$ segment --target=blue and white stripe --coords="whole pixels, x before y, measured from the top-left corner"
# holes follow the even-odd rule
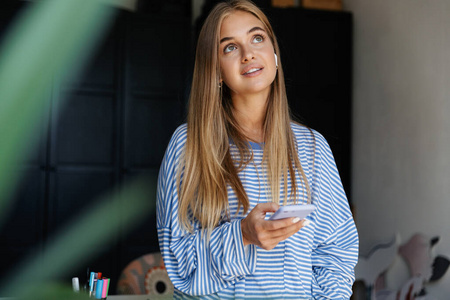
[[[175,287],[175,299],[238,299],[261,298],[284,299],[349,299],[354,278],[353,270],[358,257],[358,235],[330,148],[323,136],[302,126],[292,123],[292,129],[298,145],[298,155],[312,189],[312,203],[318,207],[308,218],[313,222],[269,251],[250,244],[247,255],[243,247],[240,220],[246,216],[241,211],[236,214],[237,207],[237,198],[232,188],[228,186],[229,211],[230,221],[224,222],[212,231],[209,243],[198,229],[198,224],[193,224],[196,229],[192,234],[181,229],[178,218],[178,191],[176,185],[177,168],[185,146],[187,130],[185,123],[176,130],[170,142],[160,169],[157,196],[157,224],[160,247],[169,276]],[[268,201],[265,166],[261,164],[263,151],[258,144],[250,143],[255,158],[238,174],[249,198],[250,210],[258,204]],[[231,144],[231,155],[236,158],[239,154],[237,149]],[[298,192],[299,202],[306,201],[304,192]],[[301,186],[299,177],[297,185]],[[288,193],[291,187],[289,183]]]

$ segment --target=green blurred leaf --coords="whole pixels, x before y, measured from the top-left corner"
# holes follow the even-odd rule
[[[17,164],[34,146],[39,137],[39,130],[36,130],[49,108],[49,92],[51,88],[53,76],[62,80],[79,72],[89,54],[111,19],[113,10],[98,0],[43,0],[29,5],[15,22],[6,37],[0,50],[0,201],[0,222],[5,219],[4,215],[7,211],[9,199],[18,179]]]
[[[75,300],[92,299],[87,294],[81,293],[75,293],[69,285],[58,284],[54,283],[48,283],[28,289],[26,294],[19,299],[47,300]]]
[[[34,149],[35,144],[39,137],[40,130],[35,130],[39,126],[49,110],[50,101],[49,96],[53,78],[65,82],[68,77],[77,75],[111,18],[113,10],[107,7],[99,0],[42,0],[31,5],[17,20],[4,41],[0,51],[0,222],[5,219],[9,200],[18,178],[17,166],[30,149]],[[141,181],[121,192],[105,198],[92,207],[85,215],[60,233],[48,246],[42,257],[31,257],[15,268],[16,274],[11,274],[0,290],[5,295],[12,295],[26,299],[70,299],[78,296],[65,287],[51,284],[56,276],[61,276],[76,266],[82,265],[119,232],[133,225],[154,209],[154,186],[149,186],[147,181]]]
[[[3,295],[21,296],[29,291],[26,283],[31,283],[41,286],[54,280],[56,276],[62,276],[76,267],[84,264],[113,238],[121,230],[126,230],[154,210],[155,206],[155,187],[149,184],[149,179],[142,179],[121,191],[105,197],[90,208],[82,217],[67,228],[62,230],[58,237],[50,244],[44,253],[44,257],[31,257],[20,266],[16,266],[17,274],[11,274],[11,279],[1,290]]]

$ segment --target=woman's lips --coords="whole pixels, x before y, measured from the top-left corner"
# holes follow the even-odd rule
[[[242,75],[247,77],[251,77],[256,76],[262,73],[264,67],[255,65],[250,65],[245,68],[241,74]]]

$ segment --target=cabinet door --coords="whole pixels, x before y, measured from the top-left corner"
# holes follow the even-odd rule
[[[121,11],[107,35],[103,37],[99,47],[80,78],[65,83],[55,77],[53,91],[48,91],[53,103],[49,119],[42,124],[43,139],[26,161],[17,168],[24,174],[7,219],[3,221],[4,227],[0,229],[0,279],[29,253],[37,254],[46,247],[47,241],[70,223],[86,212],[99,197],[137,176],[148,175],[150,187],[154,188],[162,157],[173,132],[182,121],[186,99],[187,71],[191,55],[190,20],[188,16],[172,16],[159,17],[152,14],[133,13]],[[159,251],[155,214],[149,214],[139,227],[130,232],[118,232],[114,240],[98,251],[102,254],[90,259],[59,279],[69,283],[72,276],[84,277],[87,267],[95,271],[101,271],[112,279],[111,294],[115,294],[115,285],[122,269],[132,260],[144,254]],[[0,25],[9,23],[2,19],[12,16],[23,5],[14,5],[8,13],[2,4],[0,11]]]
[[[190,20],[186,18],[160,17],[137,14],[132,17],[127,24],[126,33],[126,74],[125,85],[123,141],[123,168],[122,179],[126,181],[139,176],[145,176],[149,181],[149,187],[154,190],[152,201],[156,204],[156,185],[159,168],[167,146],[174,131],[182,123],[186,99],[185,91],[188,83],[187,78],[188,63],[191,54],[190,45]],[[156,228],[156,214],[149,215],[136,229],[126,233],[121,237],[121,266],[125,267],[130,261],[142,255],[152,252],[159,252],[159,247]]]
[[[19,174],[19,180],[16,184],[15,189],[3,214],[0,223],[0,283],[12,272],[23,259],[31,255],[39,257],[43,248],[44,229],[45,225],[46,189],[46,183],[48,179],[46,170],[47,152],[47,136],[48,120],[43,120],[33,132],[36,138],[27,145],[26,156],[19,162],[15,171]],[[5,36],[16,18],[26,6],[26,2],[6,0],[1,2],[0,7],[0,47],[3,46]],[[49,98],[52,92],[48,91]],[[0,141],[0,148],[2,143],[5,141]]]
[[[48,192],[47,198],[45,235],[51,240],[67,226],[76,221],[92,207],[96,204],[100,197],[110,192],[119,184],[120,138],[121,91],[122,69],[123,60],[120,51],[123,44],[122,19],[120,12],[113,24],[101,39],[87,66],[78,78],[63,81],[59,78],[54,78],[53,107],[50,125],[49,143]],[[95,249],[95,253],[102,253],[97,256],[87,253],[88,261],[76,265],[76,269],[68,271],[61,280],[69,283],[72,276],[85,277],[87,266],[92,270],[101,271],[110,276],[116,275],[118,266],[117,236],[111,243]]]

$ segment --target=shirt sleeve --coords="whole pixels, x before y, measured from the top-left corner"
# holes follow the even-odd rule
[[[315,217],[316,235],[311,255],[312,269],[312,294],[314,299],[349,299],[352,293],[352,286],[355,279],[354,270],[358,257],[359,242],[358,235],[348,203],[330,147],[324,138],[319,133],[316,137],[315,173],[312,188],[312,198],[318,209]]]
[[[206,233],[202,233],[197,223],[193,222],[195,230],[191,233],[181,228],[178,217],[177,169],[184,146],[186,137],[186,128],[182,126],[175,132],[169,145],[162,163],[158,179],[157,196],[157,227],[160,250],[169,276],[176,289],[186,294],[195,296],[212,294],[225,288],[254,271],[256,266],[256,252],[254,247],[249,247],[247,258],[244,249],[241,230],[241,220],[237,219],[229,222],[225,222],[214,229],[208,240]]]

